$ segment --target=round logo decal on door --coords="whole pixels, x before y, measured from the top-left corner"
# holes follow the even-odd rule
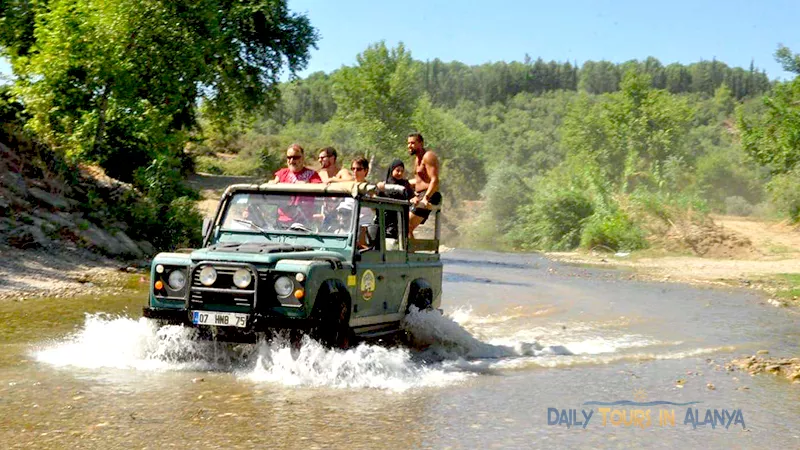
[[[361,279],[360,288],[364,300],[369,301],[373,296],[374,292],[376,288],[376,281],[374,273],[368,269],[363,274]]]

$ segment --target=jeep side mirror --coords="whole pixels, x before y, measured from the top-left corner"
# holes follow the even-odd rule
[[[205,238],[210,228],[212,223],[212,219],[206,217],[206,218],[203,219],[202,230],[202,234],[203,238]]]

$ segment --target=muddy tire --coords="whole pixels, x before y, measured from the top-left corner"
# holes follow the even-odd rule
[[[320,310],[319,318],[320,323],[312,332],[312,337],[325,346],[331,348],[346,349],[350,347],[354,340],[352,333],[349,327],[350,309],[349,303],[344,295],[335,292],[326,297],[323,301],[324,305]]]

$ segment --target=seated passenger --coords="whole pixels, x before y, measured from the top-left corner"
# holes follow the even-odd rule
[[[230,206],[226,214],[225,220],[222,228],[233,230],[252,230],[252,227],[245,223],[250,221],[249,216],[249,208],[246,199],[240,198]]]
[[[383,196],[402,200],[410,200],[414,195],[413,189],[408,180],[405,179],[405,170],[404,163],[399,159],[395,159],[392,163],[387,171],[387,175],[385,181],[377,183],[378,190],[381,191]],[[403,187],[404,189],[402,193],[398,193],[393,191],[387,192],[385,190],[386,185],[398,185]]]
[[[347,199],[339,204],[336,208],[333,216],[334,220],[330,225],[327,231],[338,234],[346,234],[350,231],[354,202],[346,202],[351,199]]]
[[[359,156],[351,163],[351,172],[343,168],[336,177],[329,178],[328,183],[337,182],[348,181],[365,182],[369,171],[369,162],[364,156]]]
[[[409,200],[414,196],[414,192],[409,182],[404,177],[405,169],[404,164],[399,158],[393,161],[388,170],[386,180],[377,184],[379,191],[383,191],[381,195],[387,197],[402,200]],[[397,216],[397,214],[387,210],[384,218],[385,222],[387,239],[397,239],[399,226]],[[386,185],[400,185],[405,189],[400,193],[393,191],[385,191]]]

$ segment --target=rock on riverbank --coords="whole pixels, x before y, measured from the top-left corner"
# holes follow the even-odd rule
[[[752,375],[767,373],[784,377],[793,382],[800,384],[800,358],[791,358],[765,357],[763,351],[759,354],[744,358],[736,359],[725,365],[729,369],[746,371]]]

